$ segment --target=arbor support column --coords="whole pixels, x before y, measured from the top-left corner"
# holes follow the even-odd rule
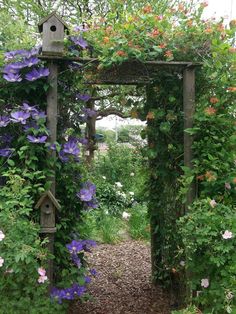
[[[187,67],[183,73],[183,98],[184,120],[184,130],[188,129],[193,127],[193,117],[195,110],[195,67]],[[192,147],[193,141],[193,137],[188,133],[184,132],[184,166],[192,169],[193,167],[192,161],[193,155]],[[186,198],[185,209],[185,213],[187,212],[189,205],[193,202],[195,195],[195,188],[194,183],[192,183],[187,193]]]

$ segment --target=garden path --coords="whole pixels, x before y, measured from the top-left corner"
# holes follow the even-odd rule
[[[143,242],[129,240],[115,245],[103,244],[98,245],[89,256],[90,265],[97,270],[98,275],[92,282],[89,287],[89,291],[93,297],[93,299],[82,304],[79,302],[73,305],[69,314],[149,314],[153,313],[158,314],[170,314],[170,308],[168,298],[163,291],[159,287],[155,288],[152,287],[150,277],[151,272],[150,249],[150,245]]]

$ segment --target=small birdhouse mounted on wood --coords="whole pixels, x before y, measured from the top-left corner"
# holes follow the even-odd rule
[[[42,19],[38,25],[39,32],[42,33],[43,39],[42,50],[42,54],[49,55],[59,55],[63,54],[64,46],[64,39],[65,31],[69,32],[68,31],[68,27],[64,22],[56,13],[57,12],[52,12],[51,14],[46,17],[43,20]]]
[[[57,200],[56,199],[51,192],[52,191],[46,191],[41,197],[35,207],[37,209],[41,208],[40,209],[40,217],[41,233],[52,233],[56,232],[55,223],[55,213],[56,209],[60,209],[61,207]]]

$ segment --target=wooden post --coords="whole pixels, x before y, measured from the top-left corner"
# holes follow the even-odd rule
[[[48,78],[48,82],[50,86],[47,95],[47,125],[49,132],[48,142],[52,144],[57,140],[57,136],[58,98],[57,94],[58,80],[58,66],[55,61],[57,57],[63,55],[64,46],[63,43],[65,31],[68,31],[68,27],[60,17],[54,12],[43,19],[38,25],[39,32],[42,33],[43,40],[42,51],[43,55],[47,55],[49,57],[48,66],[50,73]],[[60,207],[55,198],[56,187],[55,168],[56,167],[52,166],[50,176],[46,179],[51,183],[49,191],[41,197],[35,208],[40,208],[41,216],[40,220],[41,228],[41,233],[50,240],[47,245],[48,250],[52,255],[54,252],[54,235],[56,231],[55,222],[55,211]],[[47,273],[50,282],[49,289],[49,293],[53,285],[53,261],[51,258],[48,262]],[[48,159],[54,161],[56,158],[56,152],[52,150],[48,152]]]
[[[57,96],[57,86],[58,68],[57,64],[55,64],[52,60],[48,65],[48,66],[50,73],[48,78],[48,82],[50,85],[47,96],[47,126],[49,130],[49,143],[54,143],[57,139],[57,126],[58,108],[57,101],[58,103]],[[51,191],[55,196],[55,171],[54,173],[49,179],[51,182]],[[56,151],[51,150],[49,153],[49,158],[56,158]]]
[[[193,128],[193,117],[195,109],[195,67],[187,67],[183,73],[183,98],[184,120],[184,130],[188,128]],[[192,161],[193,155],[192,150],[193,138],[189,133],[184,132],[184,164],[186,167],[193,168]],[[185,207],[185,214],[187,211],[189,205],[193,202],[195,194],[195,188],[194,183],[192,183],[187,193]]]

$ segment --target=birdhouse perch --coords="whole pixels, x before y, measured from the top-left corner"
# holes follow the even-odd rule
[[[40,208],[40,217],[41,233],[53,233],[56,231],[55,224],[55,213],[56,209],[60,209],[61,207],[57,200],[56,199],[51,192],[52,191],[46,191],[41,197],[35,207],[36,209]]]
[[[65,31],[69,32],[68,31],[68,27],[64,22],[56,13],[57,12],[52,12],[52,13],[39,22],[38,27],[40,33],[42,33],[43,40],[42,49],[42,53],[46,55],[59,55],[63,54],[64,46],[64,42]]]

